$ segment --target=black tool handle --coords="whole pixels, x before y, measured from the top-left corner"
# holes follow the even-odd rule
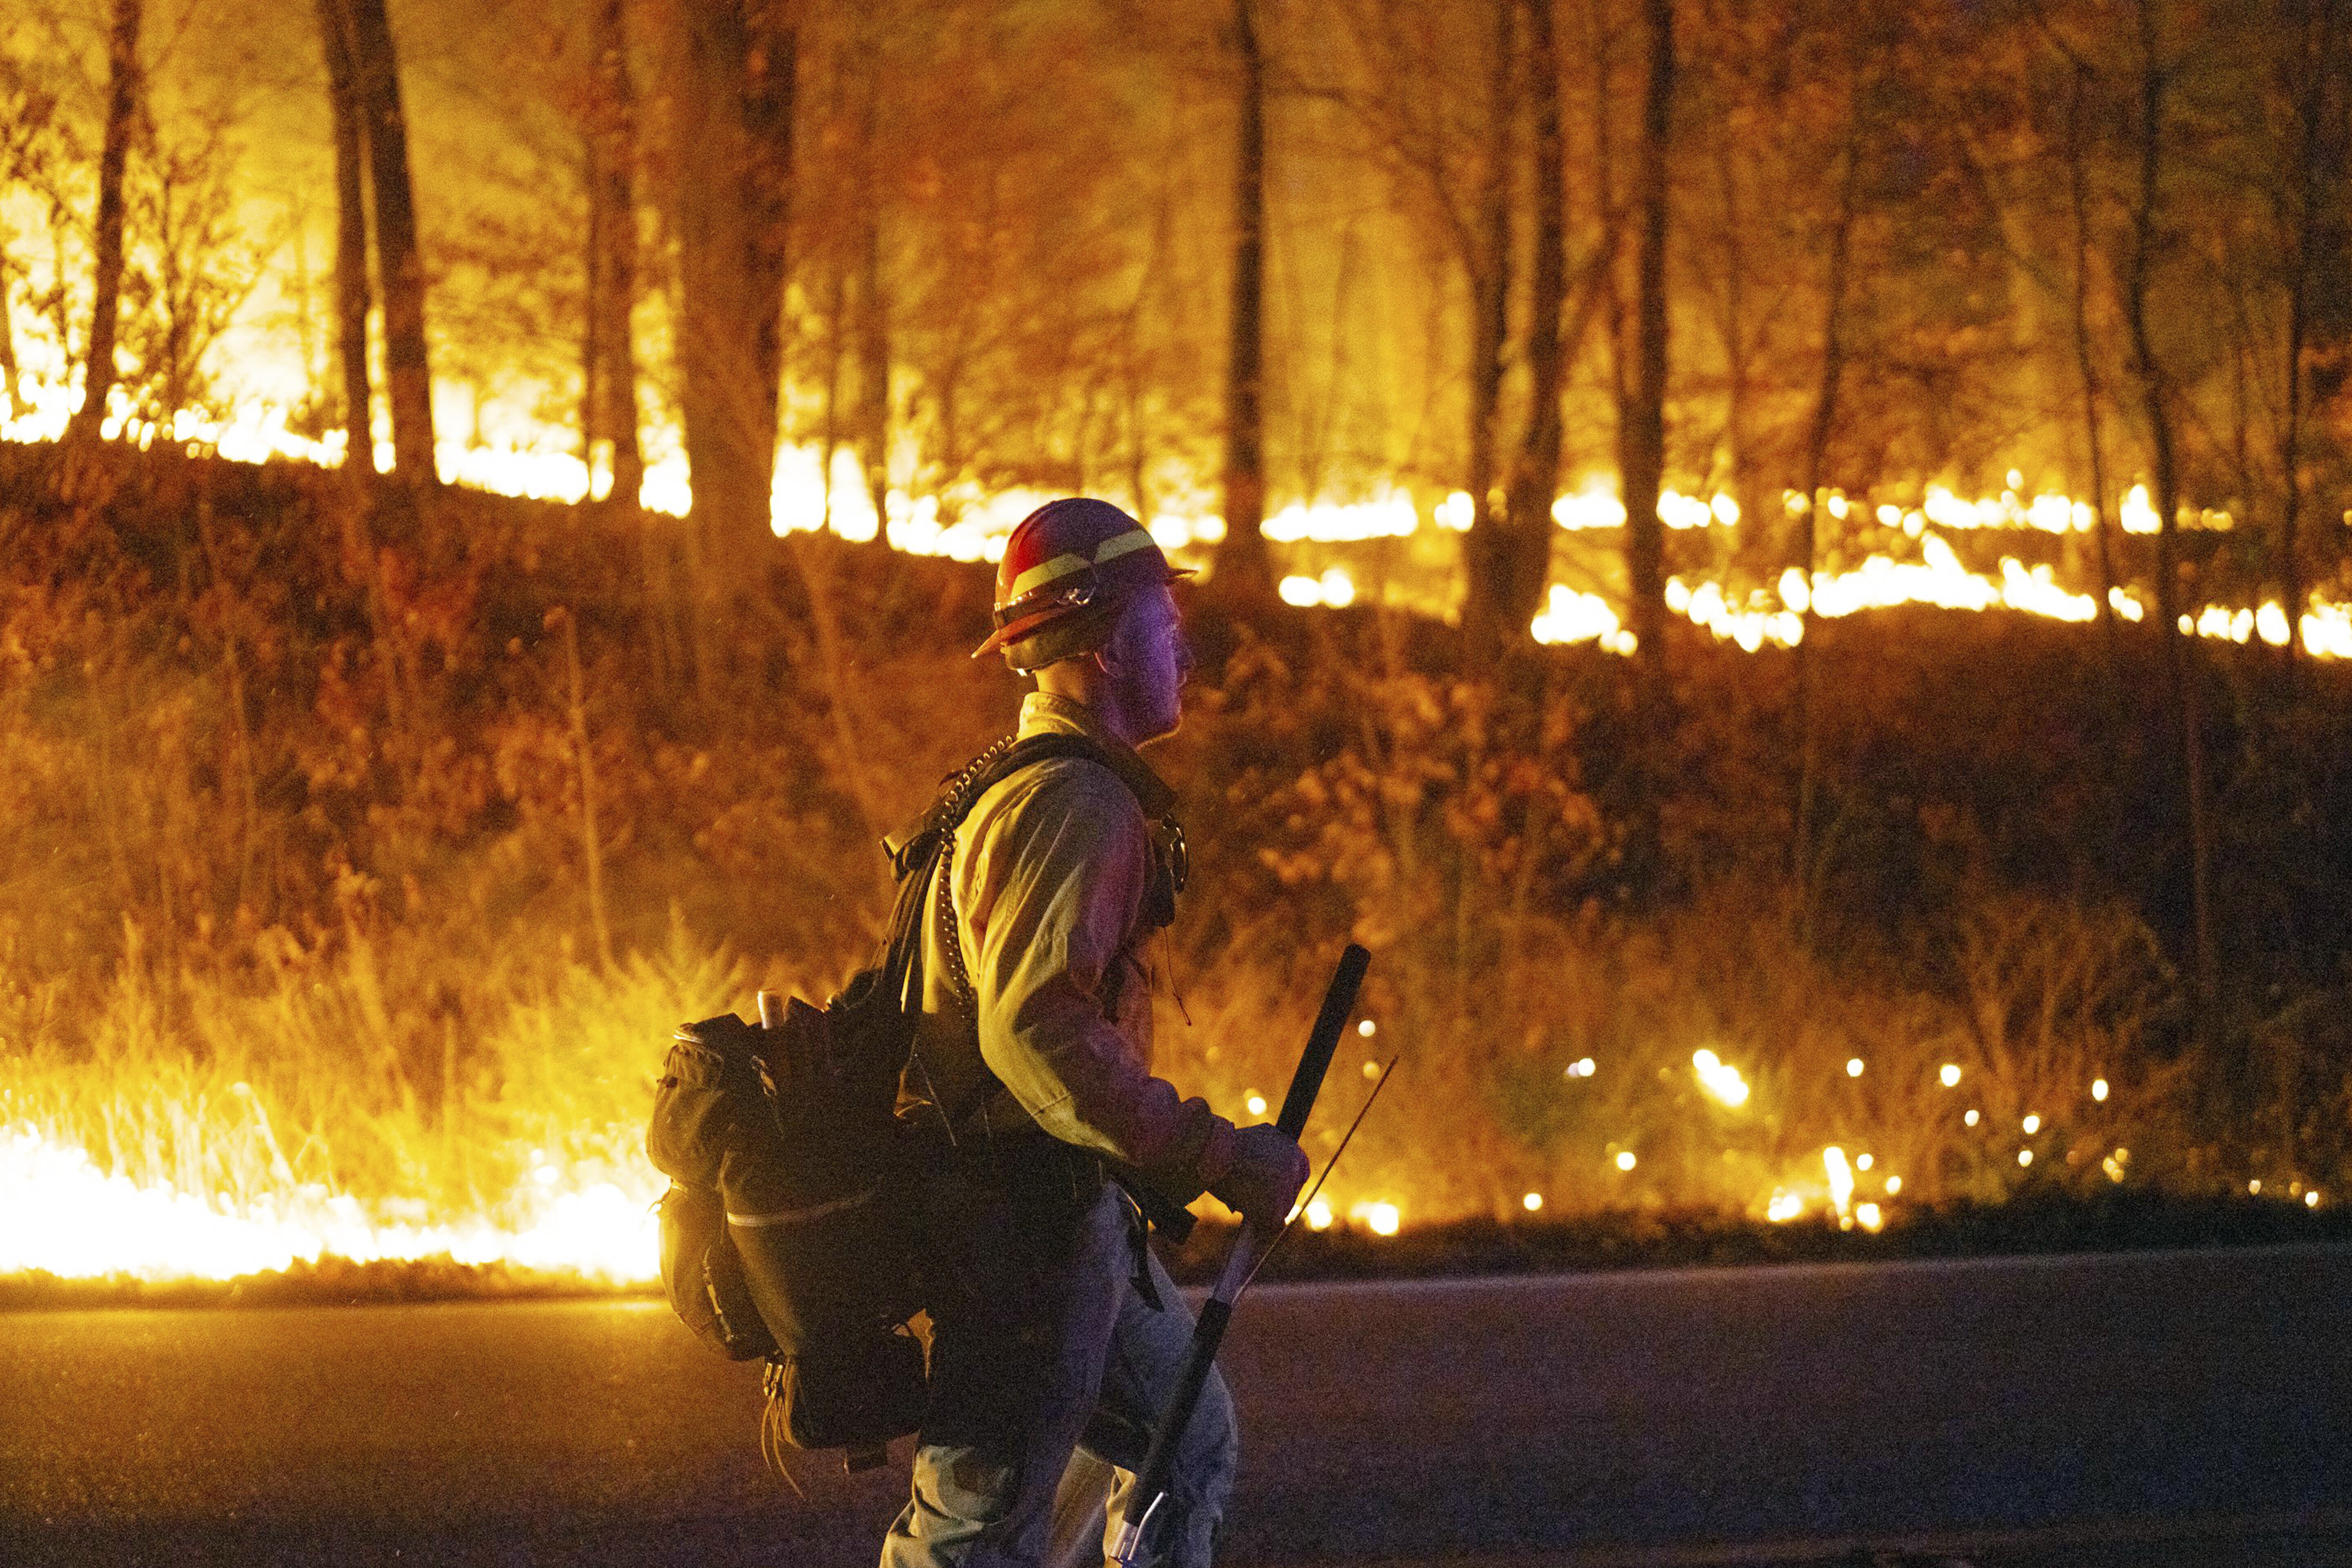
[[[1340,958],[1277,1118],[1277,1127],[1296,1142],[1301,1137],[1341,1036],[1353,1011],[1371,955],[1359,944],[1349,943]]]
[[[1167,1494],[1175,1449],[1189,1423],[1214,1363],[1238,1293],[1247,1279],[1261,1239],[1255,1226],[1244,1221],[1210,1299],[1203,1302],[1183,1368],[1171,1396],[1155,1426],[1151,1442],[1129,1499],[1128,1513],[1112,1554],[1118,1563],[1132,1565],[1140,1551],[1144,1528]],[[1276,1124],[1295,1141],[1303,1133],[1338,1044],[1353,1010],[1371,956],[1366,949],[1351,942],[1340,958]]]

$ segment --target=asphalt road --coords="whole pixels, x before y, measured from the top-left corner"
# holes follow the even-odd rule
[[[1245,1300],[1226,1348],[1247,1445],[1227,1557],[1235,1563],[1441,1564],[1964,1562],[1988,1568],[2352,1563],[2352,1247],[1262,1289]],[[764,1473],[756,1451],[757,1374],[709,1355],[655,1302],[628,1301],[247,1310],[36,1312],[0,1316],[0,1563],[866,1564],[897,1503],[904,1467],[854,1479],[804,1458],[802,1500]]]

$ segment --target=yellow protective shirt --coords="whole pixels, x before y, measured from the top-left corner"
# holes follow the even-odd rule
[[[1162,810],[1170,794],[1136,752],[1108,734],[1086,706],[1041,692],[1025,698],[1018,732],[1081,734],[1113,757],[1135,787],[1096,761],[1055,757],[1027,766],[983,793],[957,831],[944,875],[934,878],[926,900],[922,1012],[904,1086],[909,1099],[939,1107],[961,1142],[1043,1132],[1119,1162],[1160,1194],[1181,1206],[1222,1175],[1232,1157],[1234,1125],[1151,1072],[1153,987],[1140,951],[1150,935],[1144,907],[1153,874],[1152,829],[1138,794]],[[972,992],[967,1000],[948,942],[950,920]],[[952,889],[952,913],[940,903],[943,887]]]

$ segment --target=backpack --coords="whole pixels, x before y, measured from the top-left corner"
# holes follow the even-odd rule
[[[875,960],[822,1008],[762,992],[756,1025],[727,1013],[677,1029],[657,1086],[646,1151],[672,1185],[658,1203],[661,1277],[673,1310],[706,1344],[733,1360],[765,1359],[768,1402],[762,1434],[803,1449],[842,1448],[851,1471],[881,1464],[886,1443],[919,1426],[926,1395],[924,1352],[907,1323],[920,1307],[908,1189],[922,1157],[916,1139],[894,1114],[900,1074],[908,1058],[921,997],[923,904],[954,831],[983,793],[1018,770],[1053,757],[1082,756],[1110,765],[1100,747],[1076,735],[1043,734],[999,742],[961,771],[911,827],[884,841],[898,887],[889,931]]]

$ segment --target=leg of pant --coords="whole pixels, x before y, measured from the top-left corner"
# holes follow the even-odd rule
[[[1118,1473],[1108,1462],[1089,1452],[1082,1443],[1067,1465],[1054,1500],[1044,1568],[1103,1568],[1106,1509],[1114,1492]]]
[[[910,1499],[887,1535],[881,1556],[882,1568],[944,1568],[979,1561],[976,1552],[990,1528],[1013,1514],[1018,1495],[1019,1466],[971,1447],[920,1444],[915,1452]]]
[[[1155,1257],[1147,1262],[1164,1309],[1155,1310],[1131,1289],[1124,1299],[1106,1364],[1097,1419],[1088,1429],[1088,1446],[1127,1473],[1113,1499],[1111,1527],[1115,1533],[1129,1500],[1133,1472],[1143,1461],[1142,1445],[1171,1394],[1188,1357],[1194,1320]],[[1146,1540],[1161,1568],[1207,1568],[1237,1466],[1238,1438],[1231,1396],[1221,1373],[1213,1371],[1174,1453],[1169,1495],[1152,1517]]]
[[[883,1545],[883,1568],[1034,1568],[1044,1561],[1055,1494],[1098,1394],[1106,1356],[1131,1266],[1122,1196],[1108,1189],[1076,1226],[1070,1248],[1050,1279],[1037,1279],[1017,1322],[1005,1321],[982,1309],[968,1317],[951,1312],[934,1327],[935,1390],[960,1406],[942,1415],[937,1432],[929,1419],[916,1452],[911,1499]],[[989,1411],[1007,1364],[1017,1366],[1026,1386],[1011,1392],[1000,1418]],[[987,1398],[958,1403],[955,1385],[968,1381]]]

